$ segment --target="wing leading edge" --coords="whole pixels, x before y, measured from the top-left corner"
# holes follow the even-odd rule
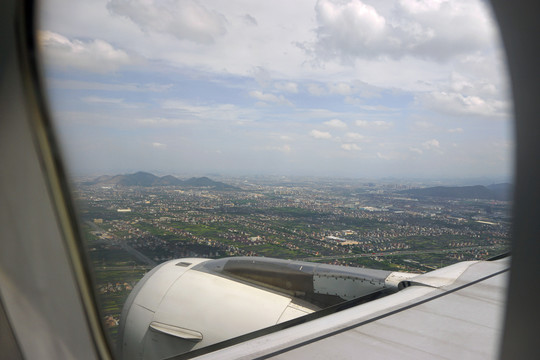
[[[495,261],[463,262],[415,277],[410,286],[396,293],[334,314],[197,357],[199,359],[326,359],[330,358],[355,359],[360,356],[371,359],[386,359],[390,358],[411,359],[456,358],[464,359],[495,358],[498,352],[498,346],[501,335],[510,258]]]

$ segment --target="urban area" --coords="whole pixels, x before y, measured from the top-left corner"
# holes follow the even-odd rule
[[[114,341],[117,333],[122,306],[129,293],[144,274],[158,264],[173,259],[189,257],[217,258],[235,256],[261,256],[359,267],[421,273],[460,261],[492,258],[509,250],[510,200],[510,184],[450,187],[425,185],[419,182],[365,181],[349,179],[265,177],[221,178],[217,181],[206,177],[181,180],[172,176],[160,177],[140,172],[132,175],[103,176],[96,179],[81,179],[74,184],[74,196],[80,212],[81,226],[88,251],[88,259],[94,270],[94,280],[105,325]]]

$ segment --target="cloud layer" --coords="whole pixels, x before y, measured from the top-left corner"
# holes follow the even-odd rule
[[[107,8],[114,14],[127,17],[144,31],[154,31],[171,35],[181,40],[189,40],[197,43],[208,44],[214,42],[215,37],[221,36],[226,33],[226,26],[227,20],[223,15],[216,11],[209,10],[205,7],[195,0],[176,0],[167,2],[151,0],[152,1],[134,0],[112,0],[107,3]]]
[[[96,39],[88,41],[75,40],[71,40],[64,36],[50,31],[41,31],[37,34],[40,45],[47,49],[47,59],[56,66],[71,67],[77,69],[94,72],[108,72],[118,70],[121,66],[129,65],[132,61],[125,51],[115,48],[109,43],[100,39]]]
[[[511,167],[511,104],[500,42],[494,22],[484,1],[458,0],[333,0],[252,2],[207,0],[48,0],[44,4],[39,35],[54,114],[73,165],[87,172],[106,168],[131,169],[180,169],[189,172],[331,174],[351,176],[414,176],[509,174]]]
[[[356,58],[387,57],[396,58],[411,56],[433,59],[439,61],[447,61],[453,57],[471,52],[486,46],[493,31],[493,24],[485,17],[481,2],[436,1],[430,0],[402,0],[391,10],[383,14],[370,5],[358,0],[346,1],[319,0],[315,8],[318,22],[317,41],[314,45],[317,53],[324,58],[338,57],[345,61],[350,61]]]

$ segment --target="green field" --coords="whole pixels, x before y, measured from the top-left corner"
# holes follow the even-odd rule
[[[135,258],[121,248],[105,244],[94,243],[88,252],[89,259],[92,264],[94,269],[93,276],[94,286],[96,290],[100,313],[105,325],[105,319],[110,316],[117,320],[120,318],[122,307],[131,290],[125,288],[124,284],[128,284],[131,288],[141,279],[148,270]],[[104,325],[107,333],[113,343],[116,342],[117,332],[118,326],[108,327]],[[109,284],[113,287],[113,291],[103,291]],[[115,289],[117,284],[120,284],[120,290]]]

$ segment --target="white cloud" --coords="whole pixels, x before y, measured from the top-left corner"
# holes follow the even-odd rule
[[[355,124],[359,127],[370,129],[385,130],[390,128],[394,125],[390,122],[379,120],[375,121],[357,120],[356,120]]]
[[[38,40],[43,50],[45,63],[61,68],[67,67],[94,72],[103,73],[114,71],[133,62],[124,50],[115,49],[112,45],[105,41],[98,39],[89,41],[71,40],[64,36],[50,31],[38,31]]]
[[[296,83],[292,82],[279,82],[275,84],[274,83],[275,88],[281,91],[283,91],[291,93],[298,93],[298,86]]]
[[[440,148],[440,144],[438,140],[434,139],[430,139],[432,140],[425,141],[422,145],[425,149],[429,150],[436,149]]]
[[[366,128],[369,127],[370,122],[369,122],[365,120],[357,120],[355,123],[357,126]]]
[[[260,116],[258,112],[251,108],[245,108],[230,104],[195,104],[185,101],[173,99],[161,101],[161,107],[166,110],[169,115],[172,111],[174,117],[179,117],[184,121],[195,121],[207,123],[210,123],[214,121],[225,121],[229,124],[243,125],[252,121]]]
[[[361,134],[353,132],[349,132],[345,134],[345,136],[346,138],[352,140],[361,141],[365,139],[365,136]]]
[[[323,95],[325,92],[324,88],[321,86],[317,84],[309,84],[307,88],[308,92],[312,95],[319,96]]]
[[[47,75],[55,94],[68,94],[69,98],[104,106],[91,106],[100,113],[84,114],[85,127],[138,130],[136,137],[149,148],[154,139],[168,145],[166,153],[183,147],[197,160],[167,161],[176,164],[202,164],[235,170],[261,170],[241,157],[245,150],[270,145],[275,152],[264,152],[268,159],[283,159],[283,153],[294,152],[296,163],[311,164],[325,172],[331,165],[357,174],[374,171],[381,175],[400,172],[397,165],[381,170],[376,158],[423,159],[451,147],[450,142],[459,140],[459,150],[464,153],[490,141],[508,136],[509,116],[488,124],[487,119],[469,116],[443,125],[444,117],[426,110],[455,115],[508,114],[505,103],[504,67],[498,43],[485,44],[494,37],[485,29],[486,12],[463,9],[481,9],[484,5],[468,5],[469,0],[400,2],[389,0],[325,0],[293,3],[288,0],[261,2],[198,0],[113,0],[110,6],[120,6],[114,10],[106,9],[107,0],[47,0],[48,21],[39,23],[41,27],[65,37],[51,40],[47,51],[66,55],[60,65],[102,72],[136,68],[141,71],[118,72],[112,76],[93,76],[80,72],[70,78],[54,70]],[[192,23],[181,29],[176,28],[164,11],[172,9],[170,17],[184,5],[200,9],[216,27],[194,29]],[[77,44],[89,52],[97,41],[105,41],[112,48],[90,60],[78,60]],[[466,174],[467,170],[450,164],[458,156],[449,151],[436,161],[444,165],[447,173]],[[58,95],[55,100],[70,127],[77,121],[72,107]],[[433,163],[410,166],[403,160],[404,173],[418,171],[440,175]],[[219,148],[225,161],[213,162],[189,151],[205,151],[209,153]],[[476,157],[474,171],[480,173],[492,152],[486,150],[486,155]],[[362,166],[354,167],[339,161],[353,155],[362,155]],[[429,124],[418,120],[432,121],[435,134],[424,135]],[[463,35],[462,26],[469,31],[470,40],[456,41]],[[140,107],[136,111],[125,108],[135,100]],[[122,137],[112,134],[111,139],[122,145]],[[278,106],[289,103],[289,97],[295,101],[295,107]],[[338,119],[349,127],[341,127],[330,119]],[[461,137],[459,125],[471,136]],[[437,136],[439,144],[424,142]],[[476,17],[481,21],[475,26],[471,19]],[[265,108],[252,106],[263,101]],[[147,8],[156,13],[140,13]],[[356,153],[353,145],[364,148]],[[252,156],[253,162],[266,163]],[[328,159],[327,165],[316,159]],[[388,146],[378,146],[383,140]]]
[[[277,96],[273,94],[269,93],[264,93],[260,91],[250,91],[249,95],[254,98],[267,103],[272,103],[288,105],[292,105],[292,103],[285,98],[285,97],[281,95]]]
[[[121,0],[110,0],[106,6],[112,13],[129,18],[144,31],[152,31],[169,34],[181,40],[189,40],[197,43],[210,44],[214,42],[216,37],[225,35],[227,22],[226,17],[216,11],[209,10],[205,7],[195,0],[175,0],[169,1],[147,0],[133,0],[129,1]]]
[[[416,100],[423,106],[434,111],[457,116],[467,115],[484,116],[502,116],[506,114],[507,108],[505,102],[492,99],[484,99],[478,96],[468,96],[460,93],[440,91],[436,91],[423,94],[417,96]]]
[[[372,112],[385,113],[397,113],[400,109],[396,107],[391,107],[380,105],[366,105],[366,99],[361,97],[346,96],[344,101],[346,104],[355,105],[359,109],[360,109]]]
[[[438,0],[427,1],[423,0],[400,0],[399,3],[405,9],[412,14],[427,13],[427,12],[438,11],[441,7],[441,6],[444,1]]]
[[[341,147],[343,150],[350,151],[359,151],[362,149],[357,144],[351,143],[344,143],[346,144],[342,144]]]
[[[497,88],[494,84],[489,82],[484,79],[480,78],[475,79],[468,77],[456,72],[452,72],[450,75],[449,87],[449,91],[454,92],[460,93],[466,95],[474,95],[488,97],[496,96],[498,93]]]
[[[342,129],[347,128],[347,124],[344,122],[338,119],[334,119],[324,122],[325,125],[335,128],[339,128]]]
[[[262,101],[269,102],[278,102],[280,101],[278,97],[276,95],[268,93],[264,93],[260,91],[252,91],[248,94],[252,97]]]
[[[385,34],[386,21],[373,7],[366,5],[360,1],[338,2],[327,0],[319,0],[315,7],[318,22],[319,26],[317,30],[318,41],[317,48],[319,54],[328,56],[331,54],[341,55],[352,54],[356,55],[369,46],[374,46],[382,40]]]
[[[257,26],[258,24],[257,20],[252,16],[250,14],[246,14],[242,17],[246,24],[249,25],[253,26]]]
[[[377,152],[376,154],[378,158],[385,160],[391,160],[395,157],[393,155],[380,153],[381,152]]]
[[[335,94],[344,95],[350,95],[353,91],[353,90],[350,85],[349,85],[345,83],[339,83],[335,84],[329,84],[328,86],[330,93]]]
[[[270,146],[265,149],[267,150],[276,151],[280,152],[287,153],[291,152],[292,148],[290,145],[286,144],[285,144],[281,146]]]
[[[297,83],[301,89],[303,81],[314,84],[339,83],[350,83],[354,85],[354,92],[359,93],[354,79],[361,79],[367,84],[388,87],[433,89],[433,83],[428,84],[430,80],[441,79],[440,70],[448,71],[445,65],[410,57],[406,49],[411,42],[404,36],[395,38],[404,49],[405,56],[392,56],[383,54],[376,60],[369,56],[369,48],[352,48],[361,55],[348,55],[358,60],[354,67],[333,60],[351,52],[346,47],[348,38],[359,36],[352,25],[355,19],[362,16],[353,12],[343,18],[347,20],[342,26],[348,30],[343,34],[344,40],[325,52],[324,47],[318,48],[315,29],[322,26],[317,19],[313,2],[298,2],[292,5],[287,0],[277,0],[265,3],[257,2],[250,3],[230,1],[225,2],[201,0],[132,0],[115,0],[108,6],[117,8],[111,11],[102,5],[108,1],[104,0],[95,5],[96,0],[47,0],[57,8],[49,11],[48,21],[41,24],[46,28],[85,39],[101,38],[112,44],[122,44],[122,48],[131,55],[185,68],[196,68],[215,73],[250,76],[255,68],[263,68],[268,72],[271,85],[276,77]],[[205,13],[220,14],[225,18],[224,27],[227,33],[212,36],[213,42],[208,46],[190,41],[179,41],[168,32],[160,32],[148,26],[141,32],[142,25],[130,18],[143,18],[140,23],[159,23],[153,27],[165,27],[171,17],[189,4],[194,7],[202,7]],[[335,10],[340,4],[348,8],[373,7],[381,18],[385,18],[385,28],[392,28],[401,21],[418,22],[428,29],[432,23],[425,24],[433,14],[418,15],[407,10],[403,6],[389,0],[373,1],[327,0],[318,2],[317,9],[326,4]],[[472,61],[475,67],[485,68],[486,61],[492,66],[492,53],[476,48],[458,59],[463,62],[465,57],[481,59]],[[479,19],[481,25],[489,13],[479,5],[470,5],[472,14]],[[451,17],[455,13],[442,6],[435,15],[441,18]],[[320,96],[327,89],[306,86],[310,94]],[[458,0],[456,6],[450,4],[450,9],[469,6],[467,2],[478,2]],[[472,30],[472,37],[479,36],[474,25],[467,26]],[[258,26],[253,26],[247,15],[257,20]],[[295,43],[306,44],[305,50],[300,49]],[[382,43],[391,41],[384,36]],[[162,13],[168,16],[155,16]],[[340,26],[336,19],[335,26]],[[377,46],[378,41],[370,47]],[[315,52],[316,48],[322,53]]]
[[[152,145],[155,148],[161,149],[166,148],[166,144],[161,143],[157,142],[153,142]]]
[[[99,82],[58,79],[46,79],[47,85],[52,88],[56,89],[77,90],[96,90],[100,91],[131,92],[163,92],[173,88],[172,84],[142,83],[143,84],[131,83],[111,83]]]
[[[310,135],[311,136],[317,139],[328,139],[332,138],[332,136],[329,132],[325,132],[314,129],[309,133]]]
[[[433,127],[433,124],[429,122],[425,121],[418,121],[414,122],[414,124],[417,128],[421,128],[426,129]]]
[[[461,128],[454,128],[452,129],[448,129],[448,132],[453,133],[462,133],[464,130]]]
[[[135,119],[136,123],[142,126],[165,128],[168,128],[178,126],[192,125],[198,122],[196,119],[188,119],[170,118],[166,118],[155,117],[151,118],[141,118]]]
[[[263,67],[259,66],[257,66],[249,71],[249,73],[261,87],[265,88],[268,87],[271,82],[271,76],[268,70]]]
[[[117,98],[107,98],[92,96],[86,96],[88,97],[83,97],[81,100],[88,103],[102,103],[115,104],[119,104],[123,102],[123,99]]]
[[[439,61],[446,60],[458,55],[472,53],[485,47],[495,34],[495,26],[489,17],[484,4],[480,1],[424,1],[406,0],[397,2],[392,6],[385,4],[375,8],[359,0],[319,0],[315,7],[317,23],[317,41],[313,46],[316,53],[324,59],[339,58],[344,61],[350,61],[356,58],[365,58],[382,57],[401,58],[405,56],[413,56],[434,59]]]
[[[421,144],[420,145],[423,150],[424,148],[424,151],[434,153],[440,155],[444,153],[441,148],[440,142],[436,139],[432,139],[426,141]]]

